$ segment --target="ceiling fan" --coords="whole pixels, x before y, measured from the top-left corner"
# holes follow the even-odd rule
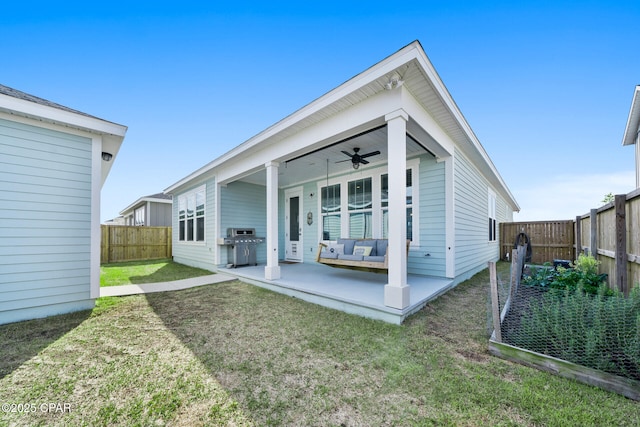
[[[361,164],[367,164],[370,162],[364,159],[375,155],[379,155],[381,151],[375,151],[365,154],[359,155],[360,147],[353,147],[354,155],[344,150],[340,151],[351,158],[349,159],[336,162],[337,163],[351,161],[354,169],[358,169]]]

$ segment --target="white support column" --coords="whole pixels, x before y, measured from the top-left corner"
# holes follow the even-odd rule
[[[407,272],[406,229],[407,225],[406,214],[406,123],[408,119],[408,115],[404,110],[400,109],[386,116],[388,137],[388,183],[389,187],[388,232],[388,283],[385,287],[384,296],[384,302],[386,306],[401,309],[408,307],[410,303],[410,289],[407,283]]]
[[[280,268],[278,262],[279,258],[278,249],[278,171],[279,163],[275,162],[269,162],[265,164],[266,170],[266,205],[267,210],[266,214],[267,228],[266,238],[267,252],[267,264],[265,268],[265,279],[270,280],[275,280],[280,278]]]
[[[444,159],[445,165],[445,222],[446,220],[445,231],[446,251],[445,255],[446,269],[445,273],[447,278],[455,278],[455,199],[454,201],[455,188],[454,157],[451,156]]]

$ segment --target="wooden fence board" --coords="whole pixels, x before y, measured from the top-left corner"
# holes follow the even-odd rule
[[[610,203],[581,216],[576,217],[576,221],[547,221],[500,223],[501,258],[505,258],[511,249],[518,233],[525,232],[529,236],[532,246],[532,264],[542,264],[558,259],[575,260],[579,253],[593,253],[600,262],[599,272],[608,274],[610,286],[627,294],[631,288],[640,285],[640,188],[631,193],[618,196],[618,214],[614,203]],[[579,221],[580,227],[579,242],[576,242],[576,225]],[[619,268],[626,268],[626,280],[624,274],[618,274]],[[626,247],[626,253],[620,254],[622,246]],[[620,209],[624,198],[624,212]]]
[[[101,263],[123,262],[126,261],[171,258],[172,254],[171,235],[172,232],[171,227],[146,227],[101,225]]]
[[[562,221],[546,221],[503,223],[500,224],[501,251],[503,255],[510,252],[513,247],[515,239],[519,233],[524,232],[529,236],[532,248],[532,258],[531,262],[535,264],[543,264],[546,262],[553,262],[554,259],[572,260],[574,257],[574,228],[573,221],[569,220]]]

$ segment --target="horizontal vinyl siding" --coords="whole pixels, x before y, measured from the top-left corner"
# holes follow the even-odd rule
[[[173,195],[172,212],[173,212],[172,229],[172,251],[174,261],[180,263],[187,265],[205,269],[215,271],[217,267],[215,260],[215,255],[218,247],[217,245],[215,232],[216,222],[216,188],[215,179],[211,179],[204,184],[206,197],[205,202],[205,242],[179,242],[179,226],[178,219],[179,203],[178,201],[181,194],[186,194],[202,186],[200,185],[196,186],[182,193]]]
[[[32,312],[47,315],[92,306],[90,298],[91,194],[92,141],[87,138],[0,119],[0,323],[27,319]]]
[[[256,232],[256,236],[266,238],[266,187],[258,185],[241,182],[233,182],[221,189],[221,234],[226,235],[227,228],[255,228]],[[266,264],[266,242],[257,245],[257,263]],[[221,258],[222,264],[226,264],[228,260],[226,247],[222,247]],[[283,199],[283,192],[280,190],[279,199]],[[283,232],[281,227],[280,234]]]
[[[454,168],[455,190],[454,198],[455,220],[455,274],[458,276],[485,266],[488,261],[497,259],[498,254],[498,246],[497,242],[488,243],[488,185],[486,181],[469,160],[456,150]]]
[[[445,213],[445,177],[444,162],[439,163],[431,156],[422,156],[419,168],[419,187],[420,193],[419,200],[420,230],[413,231],[420,234],[420,247],[411,249],[408,259],[408,272],[413,274],[445,277],[446,240]]]

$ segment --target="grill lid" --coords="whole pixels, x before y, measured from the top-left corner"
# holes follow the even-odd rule
[[[231,237],[246,236],[246,237],[255,236],[255,228],[228,228],[227,231],[227,237]]]

